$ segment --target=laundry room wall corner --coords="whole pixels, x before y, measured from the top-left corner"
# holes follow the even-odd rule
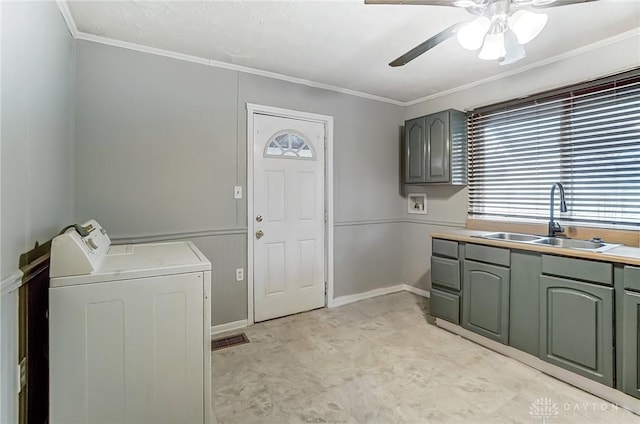
[[[73,145],[72,121],[74,50],[75,43],[55,2],[0,2],[1,32],[1,106],[0,207],[0,278],[2,289],[0,318],[2,347],[0,357],[0,423],[18,423],[16,377],[18,372],[17,355],[17,287],[22,277],[18,269],[20,254],[31,250],[37,241],[41,243],[48,241],[64,226],[73,222],[73,159],[70,153]]]
[[[401,234],[388,230],[389,222],[402,217],[406,204],[398,190],[398,128],[403,123],[404,107],[266,77],[80,40],[77,45],[75,214],[79,221],[95,218],[104,226],[118,243],[179,239],[192,240],[212,262],[212,327],[248,319],[247,290],[247,213],[246,192],[241,199],[234,199],[234,186],[247,187],[246,103],[255,103],[334,117],[334,215],[341,223],[336,232],[364,223],[368,225],[367,246],[356,239],[337,234],[342,240],[336,252],[354,272],[336,268],[336,289],[341,294],[350,294],[402,283],[402,260],[399,255],[390,255],[390,249],[400,244]],[[234,273],[237,268],[245,269],[245,280],[238,282]],[[365,251],[383,260],[374,263],[362,256]]]

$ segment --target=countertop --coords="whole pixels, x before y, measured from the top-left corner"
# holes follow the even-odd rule
[[[561,248],[536,244],[486,239],[479,236],[493,232],[491,231],[483,231],[462,229],[443,232],[436,232],[431,234],[432,238],[444,239],[461,242],[478,244],[544,253],[579,258],[632,265],[640,265],[640,248],[632,247],[623,245],[601,253],[567,248]]]

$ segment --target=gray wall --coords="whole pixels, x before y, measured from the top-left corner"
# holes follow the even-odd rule
[[[73,157],[72,128],[74,43],[55,2],[2,2],[2,152],[1,177],[2,277],[18,269],[19,255],[32,248],[36,240],[43,242],[54,236],[63,226],[72,222],[73,173]]]
[[[246,319],[246,283],[235,283],[234,269],[246,266],[246,200],[232,200],[233,185],[246,186],[246,103],[255,103],[334,116],[335,297],[340,297],[405,282],[421,289],[429,289],[430,232],[465,226],[467,199],[467,189],[439,186],[405,186],[400,183],[400,127],[405,119],[452,107],[462,110],[559,86],[631,67],[638,62],[638,42],[635,38],[497,81],[405,108],[259,76],[211,67],[83,41],[77,43],[76,186],[75,212],[78,222],[93,217],[99,220],[118,241],[135,242],[171,239],[192,239],[213,262],[213,325]],[[412,192],[427,192],[429,213],[425,216],[407,214],[406,194]]]
[[[405,120],[450,108],[465,110],[527,95],[623,71],[640,65],[640,37],[636,36],[604,47],[574,55],[558,62],[543,66],[512,76],[410,106],[406,108]],[[426,192],[428,197],[428,212],[426,216],[413,215],[415,222],[409,223],[404,241],[408,257],[414,256],[405,267],[405,280],[422,288],[430,288],[430,262],[419,259],[431,256],[431,244],[424,236],[433,232],[464,226],[466,218],[468,195],[466,187],[461,189],[437,186],[412,187],[406,186],[406,192]],[[504,72],[509,68],[496,65],[497,71]]]
[[[334,116],[335,295],[340,297],[404,282],[404,258],[400,252],[403,234],[398,229],[406,208],[399,183],[399,128],[403,123],[405,109],[401,107],[283,81],[82,41],[77,41],[75,214],[78,221],[94,217],[119,241],[133,242],[177,238],[192,239],[213,262],[212,325],[247,319],[247,284],[235,282],[235,268],[246,267],[246,200],[233,200],[233,185],[242,185],[246,190],[246,103],[254,103]]]
[[[19,255],[32,248],[36,241],[44,242],[50,239],[65,225],[73,221],[72,196],[73,145],[72,140],[74,43],[55,2],[1,2],[1,112],[1,140],[0,169],[1,193],[0,278],[3,279],[18,269]],[[17,296],[15,291],[3,294],[0,300],[2,321],[0,328],[0,423],[17,423],[17,401],[15,387],[17,356]]]

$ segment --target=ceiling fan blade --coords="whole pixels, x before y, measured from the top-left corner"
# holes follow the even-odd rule
[[[532,7],[538,9],[562,6],[574,4],[585,3],[589,2],[598,1],[599,0],[557,0],[550,3],[546,3],[536,4],[535,0],[532,4]]]
[[[466,22],[459,22],[449,27],[430,38],[391,62],[388,66],[395,67],[402,66],[434,47],[452,37],[462,25],[466,24]]]
[[[454,4],[454,0],[364,0],[364,4],[379,4],[402,5],[426,5],[445,6],[458,7]]]

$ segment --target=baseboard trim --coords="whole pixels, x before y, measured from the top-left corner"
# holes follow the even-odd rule
[[[427,298],[430,298],[430,293],[427,291],[405,283],[401,283],[391,286],[372,290],[362,293],[338,297],[329,302],[328,308],[333,308],[384,295],[398,292],[405,291]],[[213,336],[225,332],[248,327],[248,320],[245,319],[214,326],[211,327],[211,336]]]
[[[343,296],[333,299],[333,301],[329,301],[328,308],[332,308],[346,305],[352,303],[380,296],[402,291],[406,291],[426,298],[430,298],[430,293],[427,291],[413,286],[406,283],[402,283],[392,286],[376,289],[361,293]]]
[[[211,336],[212,336],[229,331],[240,329],[248,326],[248,319],[243,319],[245,320],[240,320],[223,324],[216,325],[211,327]]]
[[[405,290],[409,292],[426,298],[430,298],[430,292],[426,290],[418,288],[414,286],[407,284],[403,284]]]
[[[342,306],[352,303],[376,297],[388,294],[399,292],[405,290],[405,285],[401,283],[396,285],[376,289],[361,293],[351,295],[341,296],[333,299],[333,301],[330,301],[328,307],[331,308]]]
[[[596,382],[544,361],[537,357],[508,346],[486,338],[463,328],[459,326],[437,318],[436,325],[446,330],[461,336],[496,352],[502,354],[534,368],[555,378],[559,379],[605,400],[613,403],[640,415],[640,401],[635,398],[613,388]]]

